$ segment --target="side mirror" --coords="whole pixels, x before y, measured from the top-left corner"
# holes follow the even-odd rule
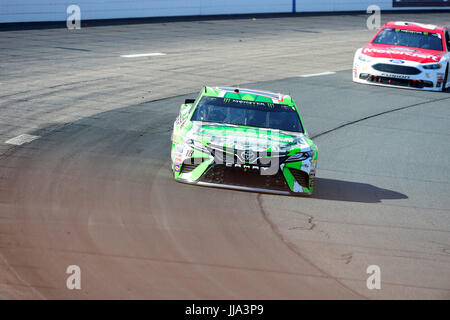
[[[195,99],[185,99],[185,104],[193,104],[195,101]]]

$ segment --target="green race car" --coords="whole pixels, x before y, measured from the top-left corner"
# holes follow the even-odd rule
[[[176,181],[201,185],[271,193],[312,195],[317,164],[318,149],[306,132],[298,109],[291,96],[262,91],[238,88],[203,87],[196,100],[187,99],[181,107],[173,128],[171,157],[173,174]]]

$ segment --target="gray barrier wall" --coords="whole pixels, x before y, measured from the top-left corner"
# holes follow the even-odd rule
[[[75,0],[71,1],[63,0],[0,0],[0,23],[13,22],[58,21],[64,21],[68,18],[67,7],[74,4],[81,8],[81,20],[150,17],[231,14],[266,13],[309,12],[354,11],[366,10],[369,5],[376,4],[383,10],[393,10],[397,2],[402,5],[401,9],[419,9],[424,7],[408,7],[412,5],[422,5],[420,1],[432,6],[449,5],[449,0],[323,0]],[[427,7],[429,8],[444,8],[442,7]]]

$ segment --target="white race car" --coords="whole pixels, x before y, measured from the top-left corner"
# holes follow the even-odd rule
[[[409,88],[433,91],[446,91],[446,88],[450,88],[449,76],[450,46],[449,28],[410,22],[391,22],[384,24],[368,45],[357,50],[354,57],[353,70],[353,81],[360,83]]]

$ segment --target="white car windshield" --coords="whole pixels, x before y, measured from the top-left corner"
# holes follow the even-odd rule
[[[441,34],[437,33],[416,31],[411,30],[388,28],[384,28],[378,35],[374,40],[373,43],[382,44],[394,45],[418,48],[434,50],[442,51],[443,49],[442,38]]]

